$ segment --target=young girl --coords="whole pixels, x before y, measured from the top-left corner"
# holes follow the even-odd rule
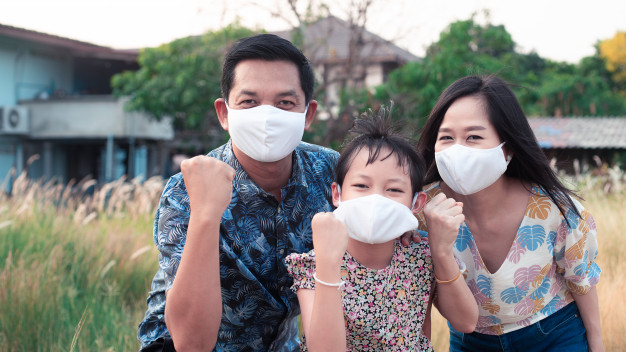
[[[454,327],[463,331],[473,331],[477,318],[478,310],[469,289],[460,278],[460,270],[452,253],[452,247],[459,227],[463,220],[461,204],[451,201],[426,210],[432,230],[429,240],[404,246],[396,239],[405,232],[415,229],[418,224],[411,210],[423,208],[426,196],[418,191],[422,189],[424,163],[411,142],[391,130],[386,109],[382,108],[375,114],[365,115],[356,121],[351,132],[356,135],[344,148],[336,168],[336,181],[332,186],[334,204],[339,208],[333,213],[317,213],[312,220],[314,250],[308,253],[291,255],[286,258],[287,269],[292,275],[301,310],[304,335],[301,346],[303,351],[381,351],[432,350],[429,339],[421,333],[432,294],[433,278],[439,283],[438,298],[441,313],[448,318]]]

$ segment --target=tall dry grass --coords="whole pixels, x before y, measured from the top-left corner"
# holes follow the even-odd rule
[[[598,292],[602,333],[606,351],[626,351],[626,275],[626,245],[622,237],[626,226],[626,173],[618,167],[609,168],[604,165],[600,165],[597,169],[592,170],[586,169],[579,172],[573,177],[561,174],[565,183],[578,191],[584,199],[583,204],[590,212],[594,218],[598,229],[599,252],[597,262],[603,271],[597,288]],[[445,319],[434,309],[432,320],[432,341],[436,351],[447,351],[449,347],[449,336],[448,329]]]
[[[163,187],[162,179],[151,179],[142,183],[136,180],[128,182],[122,180],[97,187],[93,180],[84,180],[76,184],[63,185],[55,182],[32,181],[22,175],[14,182],[12,195],[0,194],[0,351],[133,351],[139,348],[136,336],[137,325],[143,314],[150,280],[156,268],[156,255],[151,234],[154,210]]]

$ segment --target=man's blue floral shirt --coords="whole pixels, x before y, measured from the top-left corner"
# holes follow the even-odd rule
[[[294,161],[292,173],[287,185],[281,189],[281,202],[253,182],[234,156],[231,141],[207,154],[232,166],[236,172],[233,188],[232,200],[222,217],[220,231],[220,267],[223,305],[221,322],[215,351],[264,351],[273,350],[288,351],[299,350],[297,318],[299,308],[296,295],[288,288],[292,285],[292,280],[286,270],[283,259],[289,254],[306,252],[312,249],[311,220],[314,214],[333,210],[330,186],[333,180],[338,153],[326,148],[301,142],[292,155]],[[189,200],[181,172],[172,177],[165,186],[155,218],[153,238],[159,251],[159,268],[152,282],[151,291],[147,300],[148,308],[143,321],[139,325],[138,337],[143,347],[161,337],[170,337],[164,321],[165,292],[171,287],[178,268],[185,243],[190,211]]]

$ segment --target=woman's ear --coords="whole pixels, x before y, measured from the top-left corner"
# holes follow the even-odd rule
[[[508,163],[512,159],[514,154],[512,150],[508,147],[506,143],[505,143],[502,149],[505,157],[505,159]]]
[[[337,182],[333,182],[331,186],[333,203],[334,206],[337,207],[340,200],[339,186]]]

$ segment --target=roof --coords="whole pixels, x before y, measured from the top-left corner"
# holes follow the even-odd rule
[[[129,61],[136,61],[139,50],[135,49],[125,50],[114,49],[63,37],[48,34],[16,27],[0,24],[0,36],[18,39],[34,43],[47,45],[69,51],[69,54],[75,57],[106,59]]]
[[[536,136],[540,146],[545,149],[571,149],[575,148],[590,149],[626,149],[626,117],[574,117],[572,118],[528,118],[530,125]]]
[[[348,58],[350,44],[351,30],[351,24],[338,18],[333,16],[329,16],[321,19],[307,26],[305,30],[305,53],[312,62],[317,63],[342,61]],[[368,31],[364,29],[363,38],[365,43],[361,51],[360,56],[370,62],[378,62],[399,61],[403,63],[419,60],[419,57]],[[291,33],[297,29],[292,30],[273,32],[274,34],[291,41]]]

